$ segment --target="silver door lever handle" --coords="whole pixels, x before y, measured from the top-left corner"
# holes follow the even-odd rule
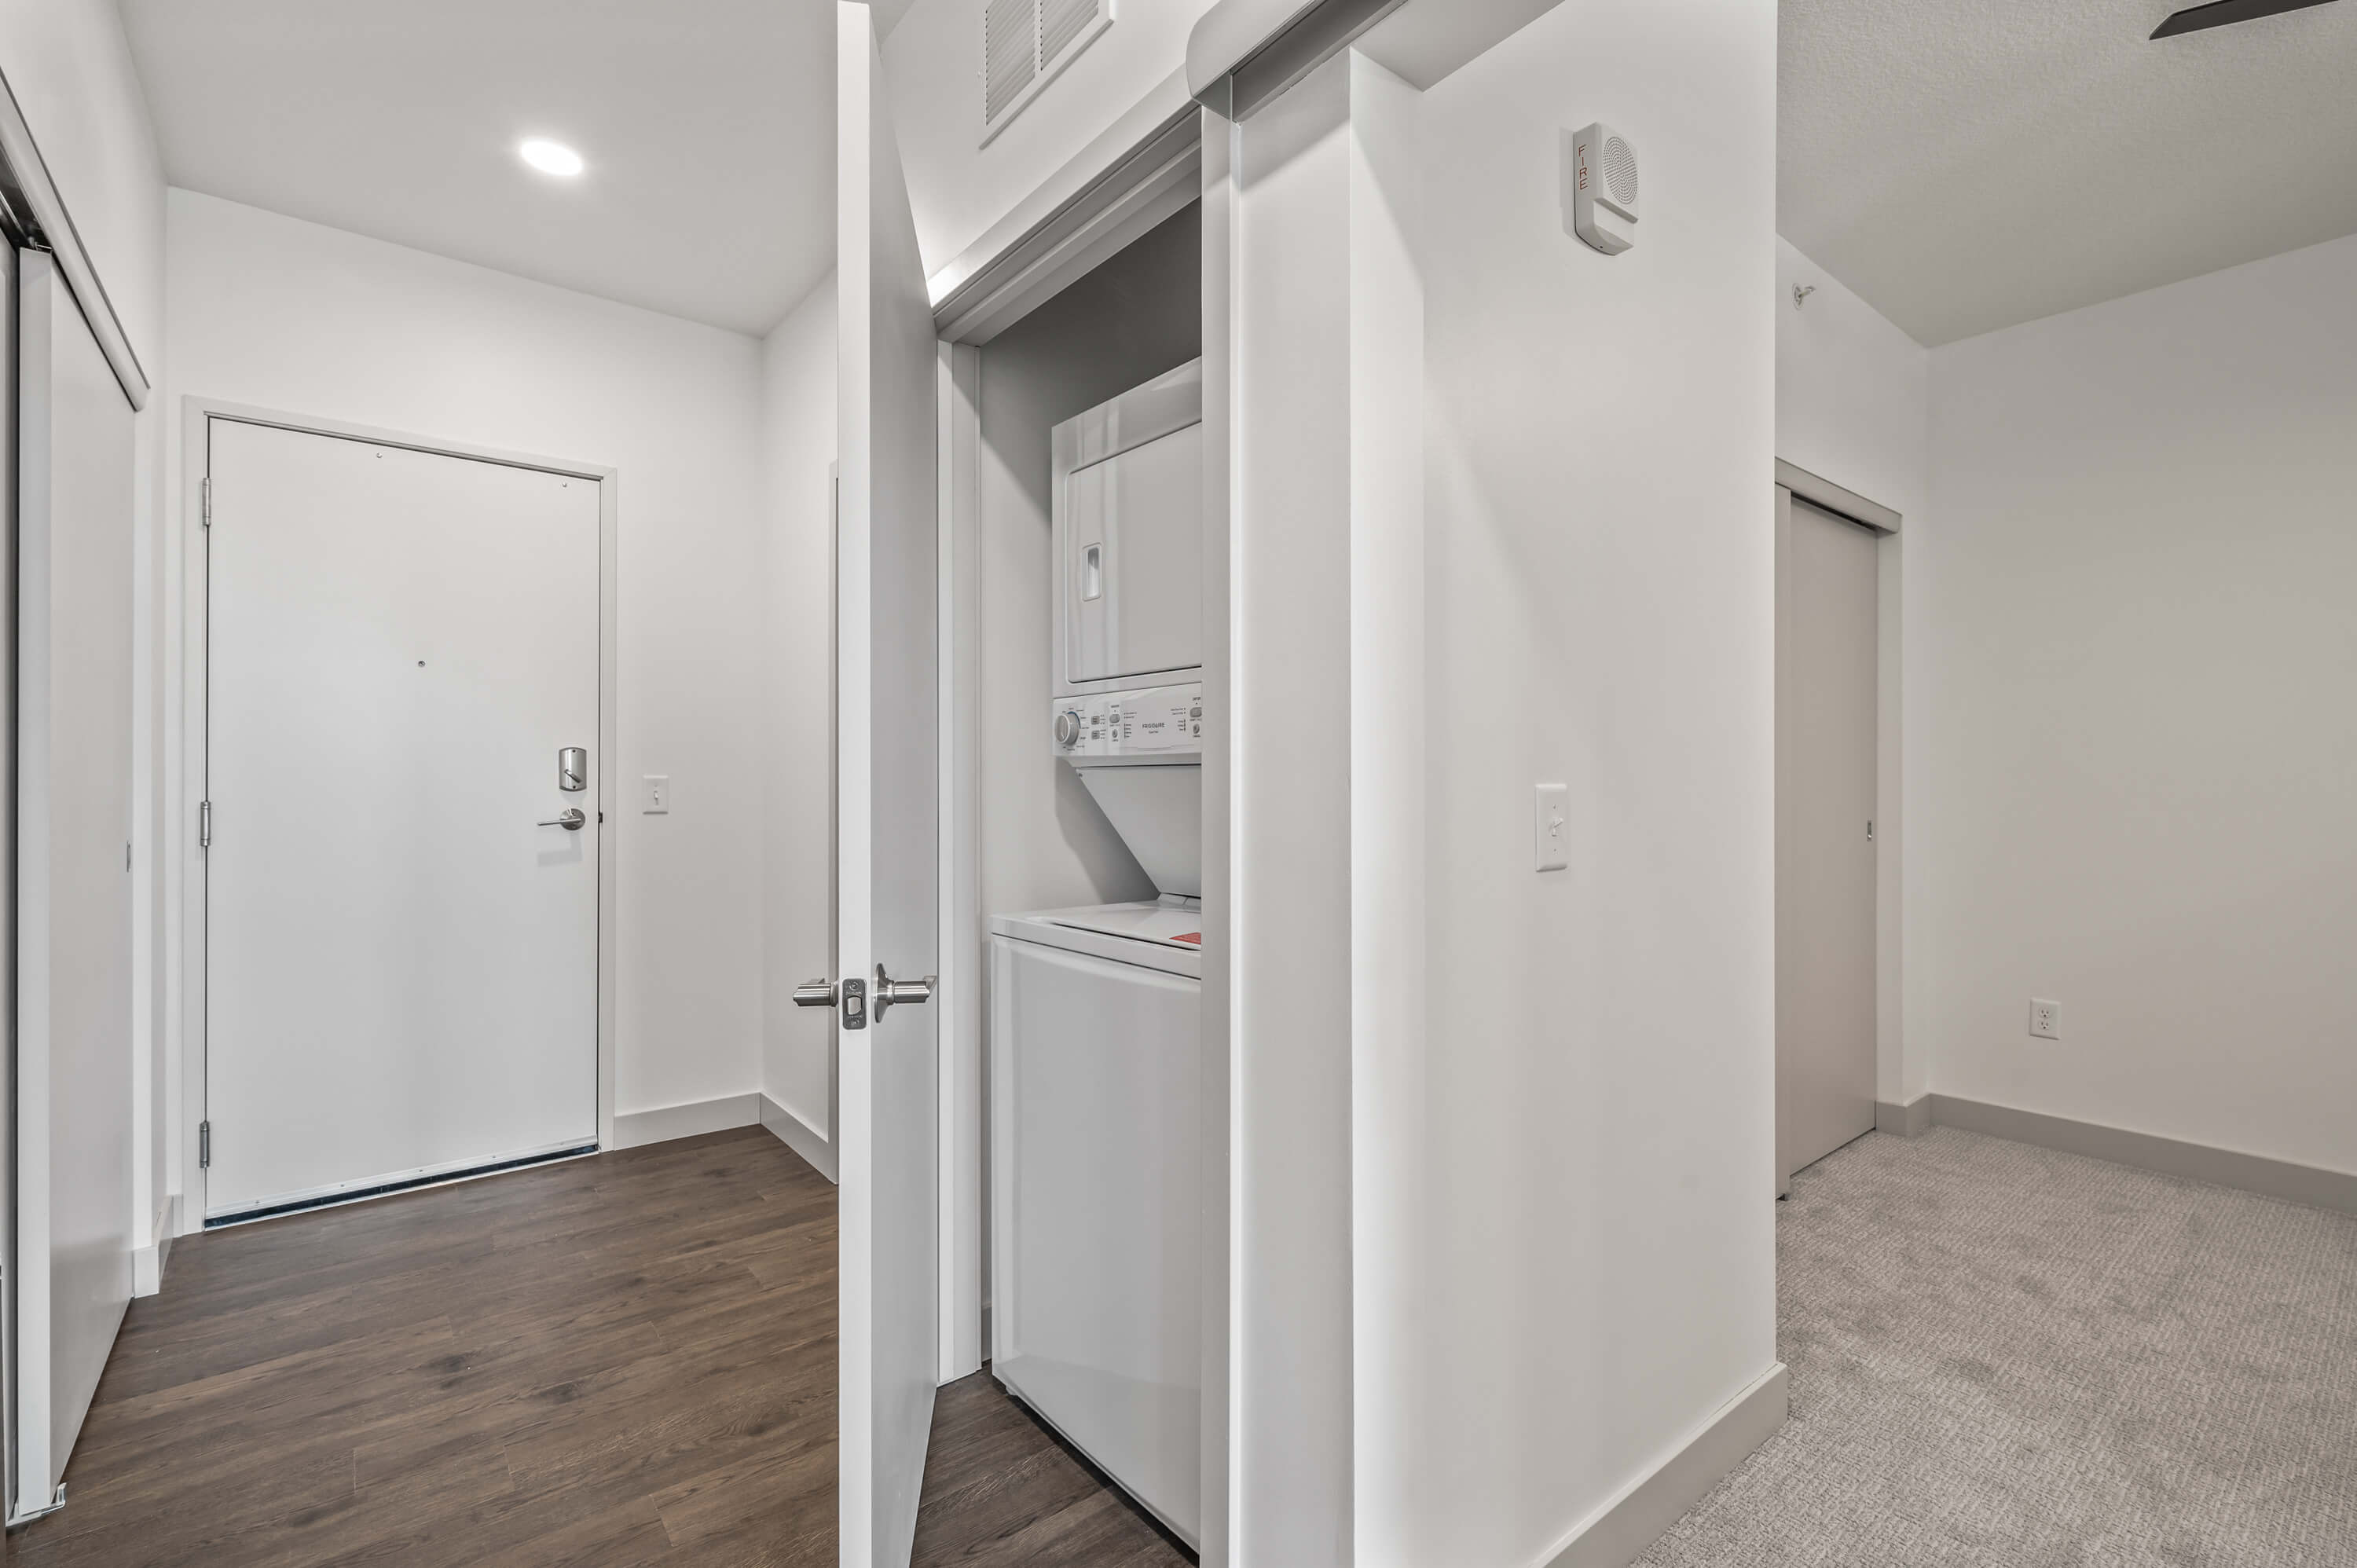
[[[837,1002],[836,988],[831,981],[821,978],[804,982],[798,985],[793,992],[793,1003],[800,1007],[832,1007]]]
[[[586,823],[586,815],[580,809],[567,809],[556,819],[537,823],[541,826],[560,826],[570,832],[578,832]]]
[[[937,976],[930,975],[917,981],[892,981],[880,963],[877,968],[871,1012],[879,1021],[894,1004],[921,1004],[931,1000],[937,983]]]

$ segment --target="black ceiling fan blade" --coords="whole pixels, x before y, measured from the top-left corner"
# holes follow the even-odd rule
[[[2325,4],[2330,0],[2213,0],[2210,3],[2197,5],[2171,14],[2150,36],[2152,40],[2246,21]]]

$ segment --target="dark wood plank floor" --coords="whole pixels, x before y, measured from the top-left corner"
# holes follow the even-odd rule
[[[938,1391],[913,1556],[913,1568],[1183,1568],[1196,1558],[1124,1493],[1014,1401],[985,1369]]]
[[[68,1472],[70,1507],[8,1539],[9,1559],[30,1567],[360,1568],[363,1565],[597,1568],[831,1564],[835,1561],[835,1190],[765,1131],[748,1128],[183,1239],[173,1251],[162,1294],[133,1304]],[[920,1530],[920,1563],[1149,1564],[1187,1561],[1136,1511],[981,1375],[942,1391]]]

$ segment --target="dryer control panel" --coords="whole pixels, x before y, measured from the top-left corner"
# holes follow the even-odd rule
[[[1073,758],[1145,758],[1197,755],[1202,748],[1202,687],[1200,682],[1178,685],[1092,693],[1054,700],[1050,711],[1050,742],[1055,754]]]

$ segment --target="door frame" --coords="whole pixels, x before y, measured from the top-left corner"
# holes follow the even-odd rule
[[[1910,1101],[1906,1094],[1907,1065],[1904,995],[1903,628],[1904,545],[1901,513],[1779,456],[1773,466],[1775,548],[1780,564],[1776,612],[1780,623],[1784,614],[1781,565],[1791,499],[1803,501],[1854,523],[1875,536],[1877,559],[1876,810],[1876,1131],[1912,1135],[1928,1126],[1928,1089]],[[1777,1195],[1789,1192],[1792,1173],[1781,1168],[1774,1172]]]
[[[597,1142],[601,1151],[614,1147],[616,920],[616,838],[620,818],[618,768],[618,471],[615,467],[188,394],[182,399],[180,528],[185,556],[182,653],[184,760],[174,806],[181,827],[184,860],[181,908],[181,1105],[178,1126],[183,1196],[178,1213],[178,1234],[194,1234],[205,1228],[207,1171],[199,1165],[199,1125],[205,1119],[208,1074],[208,862],[199,829],[199,811],[206,796],[209,731],[210,560],[208,552],[205,483],[210,465],[210,424],[217,419],[539,471],[597,483],[599,499],[597,778],[601,816],[596,908]]]
[[[1242,1215],[1248,1186],[1240,1173],[1251,1132],[1240,1112],[1238,950],[1261,940],[1232,928],[1238,781],[1258,781],[1230,722],[1265,680],[1257,667],[1242,667],[1232,603],[1249,569],[1237,557],[1243,464],[1234,426],[1243,362],[1256,340],[1236,305],[1241,249],[1239,126],[1323,61],[1353,48],[1418,91],[1432,87],[1560,2],[1548,0],[1217,0],[1193,26],[1185,60],[930,281],[941,342],[942,610],[943,983],[941,1142],[942,1379],[971,1369],[963,1323],[981,1327],[980,1265],[953,1235],[979,1211],[981,1105],[964,1090],[979,1078],[979,986],[953,983],[951,953],[980,950],[981,911],[964,892],[974,870],[978,751],[964,723],[978,677],[971,624],[985,610],[969,570],[978,539],[977,425],[966,355],[1157,220],[1200,198],[1203,212],[1205,707],[1204,800],[1203,1116],[1203,1568],[1220,1568],[1246,1550],[1234,1471],[1243,1405],[1230,1384],[1244,1336],[1267,1330],[1242,1323],[1238,1282],[1261,1257]],[[1350,832],[1320,818],[1318,832]]]

